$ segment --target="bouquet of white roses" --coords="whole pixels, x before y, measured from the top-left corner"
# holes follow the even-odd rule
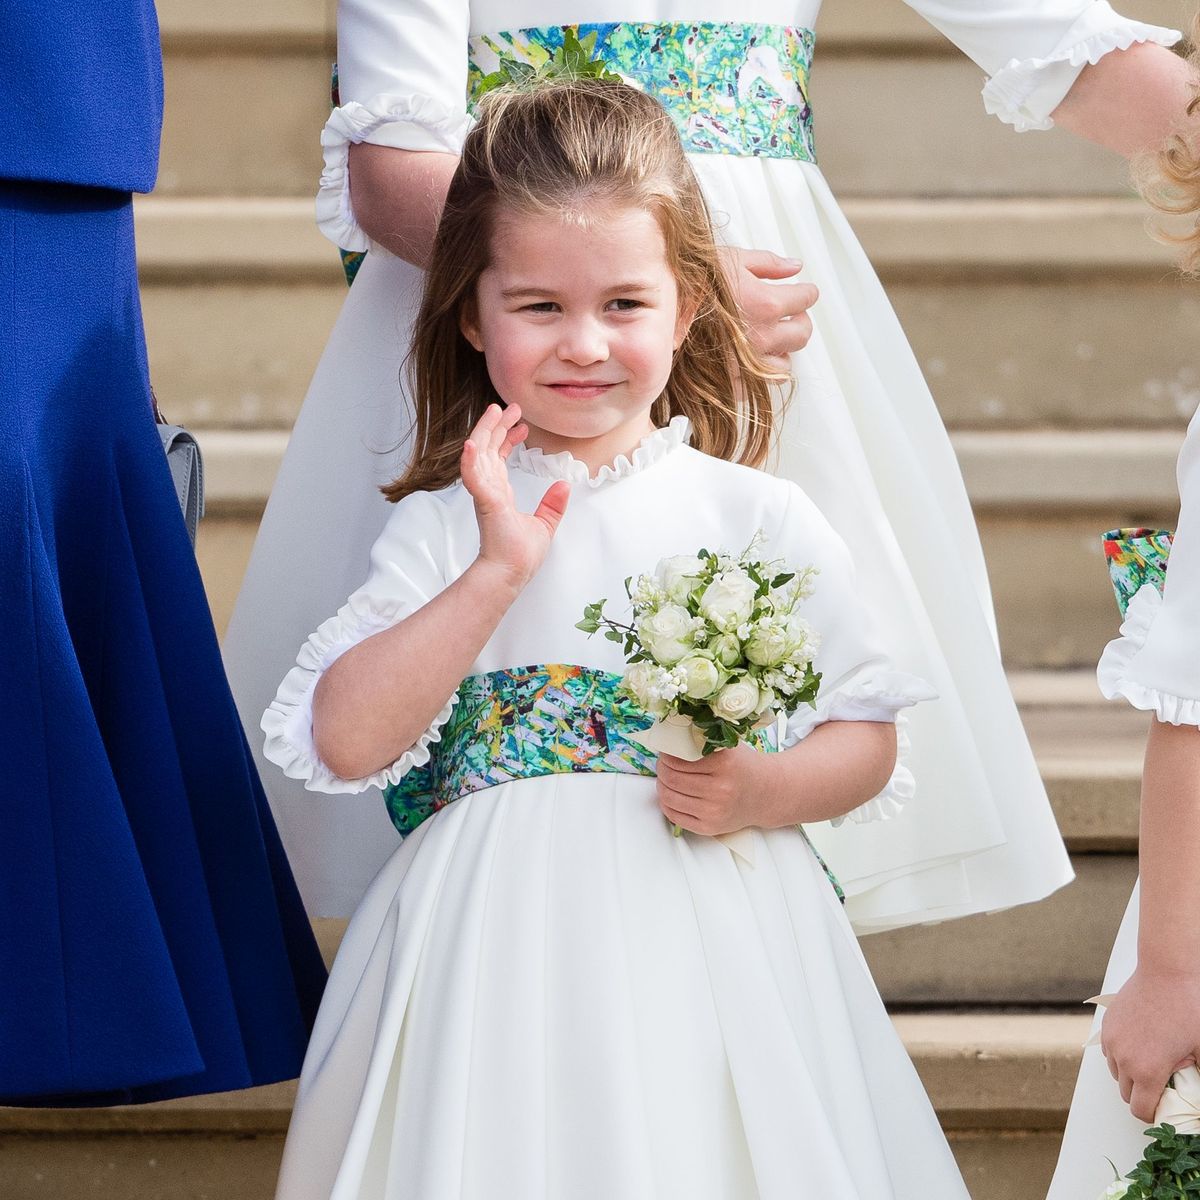
[[[763,726],[807,703],[814,706],[821,675],[811,667],[821,639],[799,612],[802,602],[812,594],[817,568],[793,569],[779,560],[765,561],[754,557],[764,540],[760,531],[739,557],[706,550],[661,560],[653,574],[627,578],[624,585],[632,607],[632,621],[624,624],[604,615],[605,599],[588,605],[577,627],[590,634],[603,629],[607,638],[623,645],[627,663],[621,689],[656,721],[652,727],[636,737],[651,749],[694,760],[717,749],[733,747]]]

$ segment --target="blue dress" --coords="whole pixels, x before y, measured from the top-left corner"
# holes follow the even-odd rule
[[[153,422],[137,282],[130,192],[153,186],[161,110],[161,71],[153,6],[140,0],[17,1],[0,11],[0,102],[21,128],[0,141],[0,620],[0,742],[4,772],[0,798],[0,1103],[73,1105],[141,1101],[251,1086],[297,1075],[324,982],[324,969],[258,780],[223,673],[210,613]]]

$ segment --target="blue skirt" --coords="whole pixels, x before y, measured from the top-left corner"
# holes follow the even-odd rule
[[[256,1085],[297,1076],[324,981],[324,969],[255,771],[225,678],[207,602],[152,418],[134,253],[131,197],[125,192],[0,180],[0,833],[0,1103],[73,1105],[144,1101]]]

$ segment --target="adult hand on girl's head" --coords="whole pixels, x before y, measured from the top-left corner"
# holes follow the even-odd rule
[[[510,453],[529,431],[520,421],[520,408],[515,404],[503,409],[496,403],[489,406],[464,444],[459,468],[464,485],[473,499],[480,536],[479,561],[500,570],[504,581],[519,591],[542,564],[569,500],[569,484],[558,480],[547,489],[533,514],[518,511],[505,464]]]
[[[1154,1122],[1156,1109],[1173,1072],[1200,1060],[1200,969],[1188,975],[1158,974],[1144,967],[1137,970],[1106,1009],[1101,1028],[1101,1045],[1123,1100],[1130,1105],[1133,1116],[1149,1125]]]
[[[696,761],[690,761],[664,754],[657,756],[657,797],[660,808],[671,823],[698,834],[713,836],[733,832],[749,826],[771,824],[761,802],[770,792],[763,775],[763,768],[769,756],[744,742],[732,748],[717,751]]]
[[[790,370],[789,355],[806,347],[814,327],[806,311],[818,300],[819,292],[815,285],[808,283],[776,284],[767,281],[793,278],[803,267],[797,260],[783,258],[771,252],[730,247],[721,250],[726,276],[733,289],[753,343],[773,367],[785,372]]]

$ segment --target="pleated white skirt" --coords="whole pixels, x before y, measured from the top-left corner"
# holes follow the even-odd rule
[[[385,864],[354,916],[336,961],[306,1061],[279,1185],[279,1200],[498,1200],[666,1200],[796,1200],[966,1200],[967,1193],[922,1086],[887,1016],[834,891],[798,830],[755,832],[752,865],[713,839],[672,835],[654,801],[654,781],[619,775],[571,775],[520,781],[460,799],[420,827]]]

